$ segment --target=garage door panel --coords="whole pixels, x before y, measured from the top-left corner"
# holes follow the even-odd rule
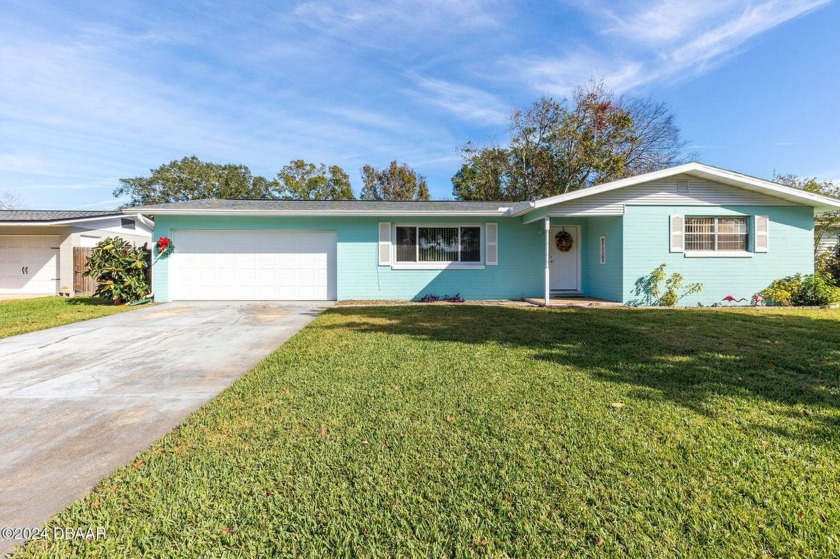
[[[175,231],[172,235],[176,250],[170,258],[170,298],[174,300],[204,299],[227,300],[327,300],[336,298],[336,234],[332,231]]]
[[[1,235],[0,240],[0,293],[5,294],[15,293],[52,294],[57,292],[59,275],[58,264],[58,255],[59,237],[55,235]]]

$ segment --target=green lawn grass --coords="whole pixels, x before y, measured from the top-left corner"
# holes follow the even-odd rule
[[[539,309],[479,306],[398,307],[337,308],[327,312],[225,392],[53,520],[49,526],[106,527],[107,540],[32,542],[15,557],[94,556],[146,557],[157,556],[535,556],[734,557],[829,556],[840,552],[840,310],[727,310]]]
[[[116,306],[111,303],[98,298],[88,297],[65,298],[56,296],[37,298],[0,301],[0,339],[11,336],[126,311],[133,307]]]

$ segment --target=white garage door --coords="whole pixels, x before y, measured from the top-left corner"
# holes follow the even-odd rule
[[[0,294],[56,294],[58,289],[59,273],[58,267],[59,235],[0,235]]]
[[[332,300],[336,298],[336,233],[332,231],[239,231],[175,230],[172,235],[174,250],[169,260],[169,298],[173,300]]]

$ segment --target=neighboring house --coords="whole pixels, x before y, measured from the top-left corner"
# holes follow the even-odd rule
[[[460,294],[467,299],[513,299],[559,295],[583,295],[630,303],[640,297],[633,291],[637,281],[663,262],[690,282],[703,282],[702,292],[681,302],[688,305],[717,303],[727,295],[748,298],[782,275],[813,272],[813,213],[840,208],[837,200],[697,163],[692,163],[532,202],[259,201],[202,200],[133,208],[155,217],[155,237],[170,237],[175,251],[154,266],[153,287],[158,301],[199,299],[268,300],[414,299],[427,294]]]
[[[75,285],[79,286],[80,272],[84,270],[83,256],[85,251],[75,249],[93,247],[101,239],[113,236],[119,236],[137,245],[150,242],[153,223],[141,214],[129,215],[119,211],[50,211],[0,210],[0,295],[19,294],[59,294],[69,296],[80,294],[74,287],[74,267],[76,271]]]
[[[826,253],[833,252],[840,242],[840,227],[835,227],[833,228],[829,228],[824,234],[820,241],[818,249],[817,249],[819,253]]]

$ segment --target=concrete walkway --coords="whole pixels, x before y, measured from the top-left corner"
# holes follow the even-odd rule
[[[135,456],[232,383],[318,315],[331,303],[241,303],[170,303],[0,340],[0,505],[0,527],[34,528],[90,490],[100,479]],[[16,542],[0,538],[0,555],[7,553]]]

